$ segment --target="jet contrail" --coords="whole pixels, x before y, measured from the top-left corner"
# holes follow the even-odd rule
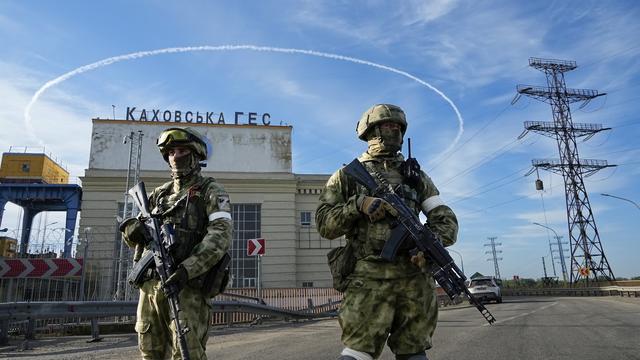
[[[369,66],[392,72],[401,75],[417,82],[435,92],[447,102],[455,112],[458,119],[458,133],[453,141],[439,156],[449,152],[458,142],[461,137],[464,130],[464,121],[456,105],[441,91],[425,81],[404,71],[388,66],[352,57],[329,53],[293,48],[283,48],[263,46],[247,45],[222,45],[218,46],[174,47],[147,51],[143,51],[107,58],[75,69],[47,82],[37,90],[24,110],[24,121],[28,134],[41,145],[44,146],[44,142],[36,136],[34,129],[32,125],[30,113],[33,106],[44,92],[50,88],[75,76],[93,70],[113,64],[118,62],[169,53],[177,53],[203,51],[223,51],[246,50],[268,52],[274,52],[292,54],[300,54],[350,62]]]

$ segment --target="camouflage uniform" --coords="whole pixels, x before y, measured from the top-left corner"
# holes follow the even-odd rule
[[[188,279],[179,294],[181,324],[191,330],[185,335],[191,359],[206,359],[205,348],[207,340],[211,313],[209,297],[204,294],[199,280],[225,255],[230,246],[232,227],[229,198],[223,187],[210,178],[200,176],[198,167],[195,172],[184,178],[175,178],[154,190],[149,199],[153,213],[160,214],[163,222],[173,224],[176,239],[179,244],[171,254],[175,262],[187,272]],[[175,326],[170,316],[169,303],[154,269],[150,269],[141,287],[135,329],[138,333],[139,347],[144,359],[164,359],[169,348],[172,359],[181,359]],[[123,239],[131,248],[140,243],[140,221],[132,221],[123,231]],[[143,251],[150,251],[148,247]]]
[[[394,262],[387,262],[378,256],[390,234],[392,217],[388,216],[379,221],[373,222],[358,209],[358,198],[368,194],[366,189],[358,184],[340,169],[331,176],[322,192],[316,214],[316,220],[320,234],[324,237],[331,239],[344,235],[353,248],[357,260],[354,271],[349,277],[349,284],[345,292],[338,319],[342,329],[342,341],[347,348],[367,353],[376,358],[380,355],[386,342],[396,355],[404,355],[420,353],[431,347],[431,338],[437,323],[437,305],[434,280],[430,275],[410,261],[409,248],[401,249]],[[414,186],[407,185],[402,173],[404,158],[398,153],[388,156],[373,156],[367,151],[358,158],[370,173],[378,173],[397,189],[397,193],[416,214],[421,210],[426,212],[429,228],[439,235],[445,246],[455,243],[457,232],[457,219],[451,210],[438,199],[439,192],[431,180],[424,172],[420,172],[420,178]]]

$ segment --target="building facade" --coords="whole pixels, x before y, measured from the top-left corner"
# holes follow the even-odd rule
[[[170,180],[168,165],[164,162],[155,144],[158,135],[166,128],[178,126],[191,126],[211,140],[214,150],[202,175],[213,177],[224,186],[231,198],[234,235],[231,250],[233,287],[256,287],[258,279],[258,259],[247,255],[247,240],[257,238],[266,239],[266,250],[261,259],[261,287],[331,287],[331,278],[326,261],[326,254],[331,248],[345,244],[343,239],[328,240],[320,237],[315,226],[315,210],[320,192],[329,175],[293,174],[292,169],[291,126],[180,123],[144,121],[93,119],[92,136],[89,166],[82,179],[83,197],[79,234],[87,241],[81,241],[78,250],[81,254],[87,245],[87,269],[96,280],[89,298],[104,299],[115,293],[131,292],[123,277],[130,265],[130,252],[122,247],[117,225],[124,208],[128,169],[135,168],[129,164],[131,144],[123,144],[123,138],[138,139],[140,158],[139,179],[145,182],[148,191]]]
[[[0,236],[0,257],[11,258],[15,258],[17,251],[17,239],[5,236]]]

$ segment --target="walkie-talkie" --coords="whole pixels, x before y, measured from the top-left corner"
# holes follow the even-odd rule
[[[420,166],[417,159],[413,158],[411,152],[411,140],[412,139],[408,138],[408,156],[403,165],[403,178],[405,183],[412,187],[418,184],[420,180]]]

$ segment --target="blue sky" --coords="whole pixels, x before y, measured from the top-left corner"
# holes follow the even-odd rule
[[[594,89],[608,93],[582,108],[577,103],[572,109],[574,123],[601,123],[613,129],[578,144],[581,158],[606,160],[620,166],[602,171],[584,180],[606,255],[616,276],[640,276],[637,255],[640,251],[634,226],[640,218],[640,210],[631,203],[599,195],[607,193],[640,202],[637,178],[640,174],[638,105],[640,55],[640,5],[633,1],[440,1],[262,1],[258,2],[174,1],[122,1],[100,2],[2,1],[0,5],[0,117],[4,136],[0,136],[0,151],[8,151],[10,146],[46,146],[46,151],[61,159],[75,177],[82,176],[87,166],[92,117],[111,118],[114,104],[117,118],[124,118],[126,107],[233,112],[269,112],[273,122],[293,125],[293,168],[296,173],[331,173],[366,148],[355,136],[355,123],[363,111],[376,102],[399,104],[407,113],[414,154],[439,188],[443,198],[460,217],[460,237],[453,249],[462,254],[466,273],[494,273],[484,245],[494,235],[502,245],[501,277],[542,277],[542,256],[551,274],[547,231],[531,222],[544,223],[568,239],[564,193],[561,177],[540,171],[546,188],[542,194],[534,189],[535,174],[525,177],[534,158],[558,158],[555,140],[531,133],[519,141],[524,121],[552,121],[550,106],[524,97],[511,106],[517,84],[546,85],[544,74],[528,66],[528,57],[576,60],[579,68],[566,74],[567,87]],[[454,103],[464,120],[464,131],[452,151],[446,152],[461,128],[452,106],[433,90],[399,73],[353,62],[301,54],[250,50],[200,51],[158,55],[120,62],[80,74],[47,89],[31,108],[31,131],[24,119],[25,108],[36,91],[47,82],[80,67],[115,56],[158,48],[239,45],[309,50],[365,60],[408,73],[438,89]],[[17,207],[9,205],[2,227],[17,228]],[[48,223],[59,215],[49,214]]]

